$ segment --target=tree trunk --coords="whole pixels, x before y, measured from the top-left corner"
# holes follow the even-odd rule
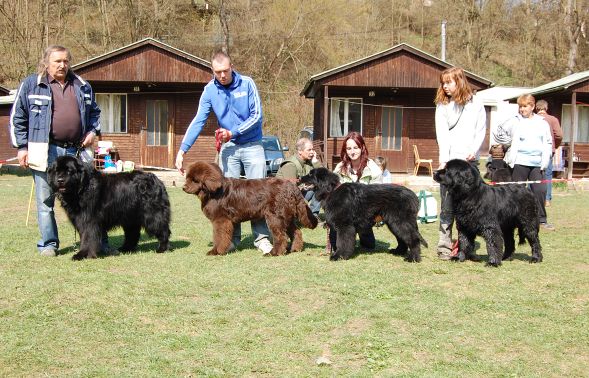
[[[577,63],[577,57],[579,41],[581,34],[584,30],[585,24],[585,20],[581,16],[581,12],[587,12],[582,8],[584,1],[567,0],[565,11],[565,24],[567,28],[567,36],[569,45],[569,49],[567,63],[565,70],[566,75],[574,74]]]
[[[227,53],[229,53],[229,34],[228,17],[227,12],[225,6],[225,0],[219,0],[219,18],[223,35],[223,41],[222,50]]]

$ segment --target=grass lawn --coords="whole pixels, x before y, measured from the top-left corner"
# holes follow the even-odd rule
[[[78,262],[71,261],[76,236],[61,209],[58,213],[62,254],[56,258],[41,258],[34,247],[38,236],[34,203],[28,228],[25,224],[31,177],[6,174],[0,175],[0,278],[0,376],[335,376],[538,377],[587,376],[589,369],[589,194],[556,189],[552,207],[548,208],[549,221],[557,226],[557,232],[540,232],[545,262],[529,265],[530,246],[518,246],[514,261],[504,263],[501,268],[488,268],[482,263],[451,263],[436,259],[437,223],[419,226],[429,245],[420,264],[405,263],[402,258],[385,253],[393,237],[382,228],[376,229],[377,252],[360,254],[348,261],[332,262],[323,254],[327,232],[322,229],[304,230],[305,252],[265,259],[253,246],[249,225],[243,228],[245,238],[239,250],[225,257],[209,257],[204,254],[211,248],[212,231],[196,197],[185,194],[180,188],[168,188],[173,209],[172,240],[173,252],[155,254],[156,239],[142,238],[138,252]],[[120,229],[111,233],[111,244],[118,246],[123,242]],[[317,366],[316,359],[324,356],[331,364]],[[477,254],[486,256],[483,240]]]

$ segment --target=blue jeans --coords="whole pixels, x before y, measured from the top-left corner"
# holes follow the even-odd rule
[[[552,180],[553,176],[553,162],[552,158],[550,158],[548,166],[545,171],[545,179],[548,180]],[[552,199],[552,182],[550,181],[546,183],[546,200],[551,201]]]
[[[47,180],[47,171],[31,170],[35,186],[35,190],[37,213],[37,220],[41,238],[37,243],[37,247],[39,251],[47,249],[59,250],[59,242],[58,231],[54,213],[54,205],[55,199],[54,194]],[[76,147],[64,148],[49,144],[48,155],[48,168],[55,161],[57,157],[66,155],[75,156],[77,151]]]
[[[231,141],[223,144],[220,153],[221,168],[225,177],[234,178],[240,178],[242,164],[245,172],[246,179],[258,179],[266,177],[266,165],[264,149],[260,141],[246,143],[238,145]],[[251,221],[251,227],[254,240],[254,244],[257,248],[262,239],[269,238],[270,233],[264,219],[261,220]],[[236,247],[241,239],[241,224],[235,224],[232,241]]]
[[[315,196],[314,191],[310,190],[309,190],[304,193],[304,197],[305,199],[308,203],[309,207],[314,215],[316,216],[318,215],[320,211],[321,203],[317,200]]]

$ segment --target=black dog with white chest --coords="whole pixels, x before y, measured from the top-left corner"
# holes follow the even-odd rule
[[[397,255],[406,255],[405,260],[418,263],[421,259],[420,243],[427,248],[427,243],[419,233],[417,223],[417,215],[419,208],[419,202],[417,196],[410,190],[402,186],[390,184],[377,184],[367,185],[359,183],[345,183],[340,185],[339,176],[324,168],[315,168],[306,176],[301,177],[300,185],[308,189],[313,188],[317,199],[321,201],[325,214],[327,225],[337,231],[337,240],[331,251],[330,260],[349,259],[354,253],[356,233],[363,233],[372,228],[376,221],[382,220],[397,239],[398,247],[389,251]]]
[[[520,245],[527,240],[532,250],[531,263],[542,262],[541,246],[538,234],[539,230],[538,210],[536,200],[531,191],[522,185],[509,184],[498,186],[490,186],[483,181],[478,170],[466,161],[457,159],[448,161],[444,169],[438,170],[434,175],[434,180],[447,186],[450,195],[459,234],[459,260],[462,261],[473,252],[475,238],[478,234],[485,239],[489,259],[488,265],[499,266],[502,260],[511,259],[515,249],[514,230],[518,229]]]
[[[139,240],[142,226],[149,235],[156,236],[159,242],[157,252],[163,252],[169,249],[171,207],[164,184],[153,174],[140,171],[127,172],[112,174],[103,174],[95,170],[93,166],[82,162],[73,156],[63,156],[57,158],[48,171],[48,180],[51,187],[56,194],[73,225],[80,235],[80,251],[73,256],[74,261],[86,258],[96,258],[101,246],[102,235],[116,226],[122,226],[126,238],[119,251],[130,251],[135,249]]]

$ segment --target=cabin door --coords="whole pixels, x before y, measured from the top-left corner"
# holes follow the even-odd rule
[[[148,99],[146,103],[145,125],[142,131],[141,146],[142,165],[149,166],[168,168],[173,168],[174,164],[173,137],[174,133],[173,126],[174,102],[167,99]]]
[[[381,108],[376,113],[377,133],[376,133],[374,154],[370,153],[371,157],[381,156],[386,158],[387,162],[387,169],[391,172],[408,172],[409,168],[407,165],[408,158],[407,153],[407,149],[403,142],[403,138],[407,132],[407,127],[404,126],[403,119],[403,107],[390,107],[386,106]]]

